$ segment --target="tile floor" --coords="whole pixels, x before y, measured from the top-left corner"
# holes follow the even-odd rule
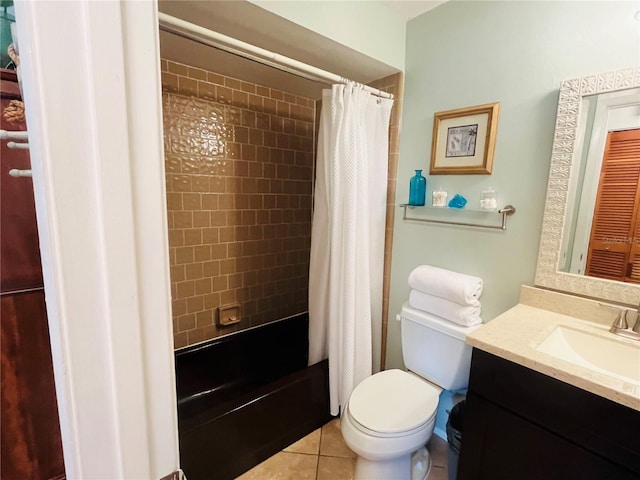
[[[348,480],[352,479],[355,463],[355,455],[344,442],[341,433],[339,419],[335,419],[266,460],[241,476],[236,480]],[[427,445],[431,456],[433,467],[427,480],[447,480],[447,462],[448,446],[447,442],[434,435]]]

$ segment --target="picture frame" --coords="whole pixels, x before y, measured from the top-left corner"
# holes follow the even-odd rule
[[[481,105],[434,113],[434,119],[430,168],[430,175],[457,174],[492,174],[500,102]]]

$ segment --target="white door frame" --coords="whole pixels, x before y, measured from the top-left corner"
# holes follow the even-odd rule
[[[67,479],[157,479],[174,473],[179,466],[164,170],[157,6],[155,1],[136,2],[20,1],[15,3],[23,93],[25,99],[47,307]]]

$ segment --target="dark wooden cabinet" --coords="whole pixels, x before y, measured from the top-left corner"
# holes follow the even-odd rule
[[[609,480],[623,480],[640,479],[640,412],[624,406],[480,350],[474,348],[468,396],[465,409],[458,480]]]
[[[8,149],[8,141],[2,140],[0,144],[0,232],[1,236],[0,247],[0,288],[3,293],[43,287],[43,282],[37,231],[34,195],[31,179],[27,177],[17,178],[9,176],[9,171],[13,169],[26,170],[31,168],[28,150]],[[10,123],[5,120],[2,114],[11,101],[20,99],[20,94],[14,71],[0,70],[0,128],[9,131],[25,131],[27,126],[24,122]]]
[[[58,418],[45,307],[44,291],[34,291],[0,296],[2,331],[0,348],[2,353],[2,411],[1,432],[2,456],[1,479],[26,479],[41,480],[61,477],[64,470],[61,439]]]
[[[32,183],[29,177],[16,178],[9,176],[9,169],[30,169],[29,151],[8,149],[6,140],[0,144],[0,235],[0,375],[1,379],[0,406],[1,443],[0,476],[1,480],[43,480],[64,478],[64,467],[45,302]],[[25,123],[10,124],[3,119],[2,112],[11,100],[19,100],[20,94],[14,71],[0,70],[0,128],[7,130],[26,130]]]

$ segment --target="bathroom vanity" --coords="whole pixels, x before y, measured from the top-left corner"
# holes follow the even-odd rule
[[[593,212],[607,212],[607,194],[621,191],[621,182],[609,184],[611,176],[600,176],[611,156],[603,153],[612,143],[609,133],[638,128],[637,100],[640,89],[640,68],[635,67],[563,81],[559,93],[547,192],[534,287],[522,286],[520,303],[467,336],[467,343],[474,346],[458,473],[458,480],[615,480],[640,479],[640,341],[622,337],[609,331],[615,318],[630,309],[631,325],[620,329],[631,338],[638,335],[631,330],[640,297],[640,264],[638,207],[640,178],[629,173],[618,177],[633,186],[627,199],[632,208],[624,214],[616,211],[610,224],[603,224],[604,214],[597,217]],[[625,154],[616,159],[616,165],[636,165],[637,156]]]
[[[519,304],[471,334],[466,341],[474,347],[464,424],[458,479],[524,480],[609,479],[621,480],[640,479],[640,384],[623,375],[640,371],[640,344],[636,349],[631,340],[621,340],[610,347],[617,348],[629,347],[629,371],[609,373],[597,366],[597,358],[590,367],[556,356],[547,343],[562,328],[593,337],[587,340],[596,342],[610,342],[607,326],[524,304]],[[601,351],[606,356],[609,345],[603,343]]]
[[[480,350],[474,349],[458,479],[516,479],[523,480],[610,479],[623,480],[640,478],[640,448],[638,440],[640,429],[640,413],[603,398]]]

